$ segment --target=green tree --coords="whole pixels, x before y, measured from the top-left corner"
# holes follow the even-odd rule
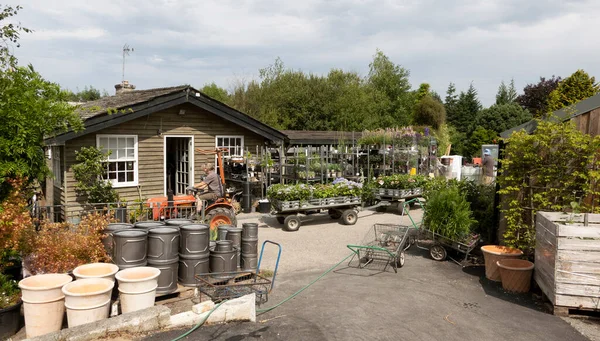
[[[213,82],[209,84],[205,84],[200,90],[200,92],[214,99],[223,103],[227,104],[231,103],[229,95],[226,89],[220,87]]]
[[[14,7],[6,5],[0,5],[0,68],[3,69],[16,67],[17,63],[17,58],[12,54],[13,46],[18,48],[20,45],[18,41],[22,32],[27,33],[31,33],[30,29],[23,27],[19,24],[10,23],[6,23],[6,21],[11,19],[11,17],[16,16],[22,8],[21,6]]]
[[[451,154],[456,155],[467,155],[466,148],[468,141],[466,133],[461,132],[457,130],[454,126],[448,126],[449,141],[452,145],[451,150]]]
[[[498,135],[495,131],[487,129],[481,126],[477,126],[471,135],[465,148],[463,155],[467,157],[476,157],[481,156],[481,146],[484,144],[491,144],[496,140]]]
[[[447,120],[450,122],[454,122],[457,118],[456,112],[456,108],[458,100],[458,96],[456,93],[456,89],[454,84],[450,83],[447,90],[445,99],[444,104],[447,116]]]
[[[74,177],[76,181],[75,187],[80,195],[85,197],[88,203],[116,203],[119,199],[118,193],[112,188],[112,184],[106,177],[106,167],[105,163],[110,155],[95,147],[82,147],[81,150],[76,152],[76,160],[78,163],[72,166]]]
[[[496,104],[499,105],[507,104],[512,103],[517,99],[517,93],[514,84],[514,78],[507,87],[503,80],[499,87],[496,97]]]
[[[530,120],[532,117],[530,113],[515,102],[504,104],[495,104],[488,108],[479,111],[474,121],[476,126],[480,126],[488,130],[495,131],[496,133],[500,133],[504,131],[517,126]]]
[[[421,83],[418,90],[416,92],[416,98],[415,98],[417,103],[426,96],[431,95],[430,90],[430,84],[426,83]]]
[[[582,100],[600,93],[600,87],[596,82],[595,78],[590,76],[583,70],[578,70],[570,76],[559,82],[558,87],[550,93],[548,101],[548,111],[552,112],[574,104]]]
[[[423,125],[430,126],[435,129],[438,129],[445,122],[446,116],[444,105],[436,100],[431,96],[427,94],[419,100],[415,107],[415,111],[413,119],[415,124],[419,125]]]
[[[106,96],[109,94],[105,91],[101,93],[100,91],[92,86],[86,86],[83,90],[75,92],[67,92],[69,93],[68,97],[69,101],[76,102],[85,102],[94,101]]]
[[[467,92],[461,92],[456,104],[456,110],[452,122],[448,116],[448,122],[456,127],[457,131],[469,134],[471,132],[472,126],[477,114],[481,109],[481,105],[477,96],[477,92],[472,83],[471,83]]]

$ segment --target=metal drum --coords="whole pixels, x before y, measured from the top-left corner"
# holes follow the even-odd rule
[[[148,230],[153,228],[165,226],[166,225],[162,222],[158,221],[140,221],[142,222],[137,222],[134,224],[134,228],[138,229],[142,229],[148,231]]]
[[[184,255],[180,254],[179,260],[178,279],[179,283],[184,286],[190,286],[197,287],[198,284],[194,276],[198,274],[209,273],[209,254],[208,254],[189,256],[191,255]]]
[[[113,233],[113,262],[122,269],[141,266],[145,266],[147,264],[148,232],[141,229],[126,229]]]
[[[230,228],[234,228],[234,226],[228,225],[220,225],[217,227],[218,231],[218,236],[217,240],[226,240],[227,238],[227,230]]]
[[[256,223],[246,223],[242,224],[242,240],[245,239],[257,239],[258,237],[258,224]]]
[[[254,272],[257,270],[258,256],[257,254],[244,254],[242,253],[240,265],[241,265],[241,270],[244,271],[250,271]]]
[[[210,255],[210,272],[214,274],[218,273],[222,273],[233,272],[237,270],[237,255],[238,249],[234,248],[229,251],[223,251],[211,250]],[[218,278],[220,276],[213,276]]]
[[[165,294],[174,293],[177,289],[178,276],[179,260],[179,256],[178,258],[173,259],[166,263],[154,264],[152,261],[148,260],[148,266],[156,268],[160,270],[161,272],[157,280],[158,282],[158,286],[155,293],[160,295]]]
[[[179,227],[184,225],[193,224],[193,221],[189,219],[177,218],[173,219],[169,219],[165,221],[166,225]]]
[[[236,259],[235,264],[236,262],[236,268],[231,271],[236,271],[241,268],[240,267],[240,261],[241,253],[240,255],[241,250],[242,234],[243,229],[241,228],[233,227],[228,229],[227,234],[227,240],[231,240],[233,245],[233,247],[237,249]]]
[[[210,242],[210,229],[208,225],[204,224],[190,224],[186,225],[180,226],[180,240],[179,253],[186,256],[201,255],[208,255]]]
[[[255,255],[258,254],[258,239],[242,239],[241,246],[241,253],[242,255],[247,254],[251,254]]]
[[[214,250],[211,250],[211,252],[214,251],[221,251],[219,252],[226,251],[230,251],[233,249],[233,245],[232,241],[228,240],[220,240],[216,242],[216,246]]]
[[[148,230],[148,251],[147,258],[149,263],[156,264],[172,263],[173,261],[178,259],[179,255],[180,234],[177,228],[171,227],[159,227]]]
[[[112,254],[113,233],[120,230],[133,228],[133,224],[119,223],[111,223],[105,228],[103,233],[107,235],[102,239],[102,242],[104,246],[106,251],[109,255]]]

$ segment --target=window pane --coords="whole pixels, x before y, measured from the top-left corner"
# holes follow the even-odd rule
[[[125,182],[125,174],[124,172],[120,172],[118,173],[118,177],[117,181],[120,182]]]
[[[111,151],[108,158],[110,160],[116,160],[117,158],[117,154],[116,149],[115,151]]]
[[[223,140],[222,138],[218,138],[217,141],[217,147],[222,147],[223,145]]]
[[[115,138],[109,138],[109,149],[116,149],[117,147],[117,139]]]
[[[118,149],[116,152],[118,156],[118,159],[121,160],[125,159],[126,158],[126,154],[125,149]]]
[[[116,179],[116,174],[118,173],[114,172],[111,172],[108,174],[108,178],[112,180]]]
[[[241,138],[236,138],[236,144],[237,146],[241,146]]]
[[[129,170],[133,170],[133,162],[127,162],[126,165],[126,169]]]
[[[127,158],[130,159],[128,158],[133,158],[135,157],[134,150],[135,149],[132,149],[128,148],[127,151]]]
[[[134,146],[134,139],[132,136],[131,138],[127,138],[127,147],[129,148],[133,148]]]
[[[120,171],[124,171],[125,169],[125,162],[119,162],[117,163],[118,165],[118,170]]]
[[[126,138],[118,138],[118,143],[117,147],[121,149],[122,148],[126,148]]]
[[[109,172],[110,171],[116,171],[116,163],[114,162],[110,162],[108,165]]]
[[[99,140],[99,145],[105,152],[108,147],[108,139],[104,137],[101,137]]]
[[[128,172],[126,173],[127,175],[127,181],[129,182],[133,182],[134,180],[134,172]]]

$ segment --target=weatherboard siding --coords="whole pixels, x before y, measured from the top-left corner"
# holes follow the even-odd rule
[[[69,204],[78,203],[83,203],[83,198],[76,196],[72,167],[76,162],[76,152],[83,147],[96,146],[96,134],[125,134],[138,136],[138,187],[128,187],[116,188],[122,201],[133,201],[140,198],[145,199],[152,197],[164,195],[164,135],[193,135],[195,148],[210,150],[215,149],[215,136],[220,135],[244,135],[244,147],[254,153],[256,146],[264,146],[264,138],[240,126],[222,119],[213,114],[188,104],[184,104],[112,127],[68,141],[65,145],[65,158],[66,180],[65,203]],[[198,182],[203,173],[201,169],[202,163],[215,161],[213,156],[194,153],[194,181]],[[180,108],[186,110],[185,115],[179,115]],[[163,135],[158,135],[159,129]]]

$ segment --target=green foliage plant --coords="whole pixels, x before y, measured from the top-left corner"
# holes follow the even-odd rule
[[[76,158],[77,164],[73,165],[73,171],[76,182],[76,188],[79,194],[85,196],[88,203],[114,203],[120,200],[118,194],[112,187],[112,183],[105,178],[107,154],[100,149],[95,147],[82,147],[81,150],[76,152]]]
[[[460,190],[458,186],[450,186],[439,191],[431,192],[427,201],[424,219],[424,225],[430,230],[451,240],[462,241],[468,240],[471,234],[471,228],[476,222],[472,217],[472,213],[470,205],[465,196]]]
[[[13,279],[9,276],[5,274],[0,273],[0,310],[7,308],[14,305],[19,302],[20,296],[20,290],[17,281]]]

